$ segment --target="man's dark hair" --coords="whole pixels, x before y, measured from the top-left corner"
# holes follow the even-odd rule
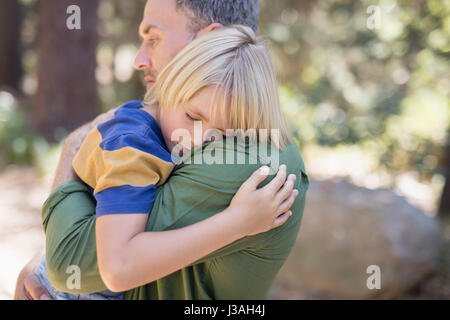
[[[238,24],[245,25],[253,29],[257,34],[258,30],[259,10],[258,0],[176,0],[177,9],[181,10],[189,18],[190,22],[188,26],[192,32],[197,32],[202,29],[213,23],[220,23],[225,26],[233,24]]]

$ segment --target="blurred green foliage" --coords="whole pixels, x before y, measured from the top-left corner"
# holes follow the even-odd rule
[[[287,0],[279,1],[261,0],[261,33],[269,38],[280,83],[282,105],[300,144],[318,144],[331,147],[354,144],[371,153],[378,161],[378,166],[386,168],[391,172],[418,170],[423,178],[429,178],[433,172],[439,172],[439,158],[443,151],[450,122],[449,92],[450,88],[449,69],[450,43],[450,0],[413,1],[401,0],[358,1],[346,0],[327,0],[305,1]],[[373,26],[374,18],[378,18],[378,25]]]
[[[11,94],[4,92],[0,92],[0,154],[2,157],[1,161],[7,164],[15,163],[16,164],[26,164],[32,162],[32,156],[33,136],[27,129],[27,118],[25,113],[17,107],[16,102]]]

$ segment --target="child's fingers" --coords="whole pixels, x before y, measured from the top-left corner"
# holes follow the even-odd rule
[[[288,220],[291,215],[292,217],[292,212],[290,211],[288,211],[284,213],[276,218],[271,228],[272,229],[276,228],[282,225]]]
[[[271,182],[264,186],[263,189],[269,192],[274,194],[276,192],[282,187],[286,180],[286,165],[281,165],[278,170],[278,171],[277,175],[273,178]]]
[[[246,187],[252,190],[255,190],[259,184],[263,182],[266,178],[270,172],[270,168],[266,166],[262,166],[257,170],[244,182],[245,186]]]
[[[291,194],[294,187],[295,179],[296,181],[296,177],[294,174],[290,174],[292,175],[289,175],[286,181],[283,186],[278,192],[276,196],[276,200],[274,200],[278,203],[281,203],[288,198],[290,194]]]
[[[278,212],[281,213],[281,212],[285,212],[291,208],[295,201],[295,200],[299,193],[298,190],[293,190],[287,199],[280,204]]]

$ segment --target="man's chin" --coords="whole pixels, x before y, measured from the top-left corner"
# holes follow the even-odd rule
[[[146,89],[147,91],[151,89],[153,87],[154,83],[155,82],[149,82],[148,84],[147,82]]]

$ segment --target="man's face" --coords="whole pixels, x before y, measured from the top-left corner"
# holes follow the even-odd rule
[[[134,65],[136,69],[144,72],[144,79],[147,84],[147,91],[153,85],[157,76],[184,47],[204,32],[222,26],[216,23],[197,34],[192,33],[188,28],[188,18],[181,12],[177,11],[175,0],[148,0],[145,9],[139,32],[142,39],[142,44],[136,57]],[[213,120],[209,118],[213,88],[206,88],[201,90],[187,103],[165,111],[159,115],[160,126],[167,146],[170,151],[180,142],[184,152],[202,143],[205,132],[214,128],[224,131],[227,122],[219,117]],[[173,139],[177,130],[181,130],[189,135],[191,139]],[[194,130],[195,121],[203,123],[201,130]]]
[[[182,49],[196,37],[188,28],[188,18],[181,12],[177,12],[175,0],[148,0],[145,7],[144,16],[140,26],[139,32],[142,39],[142,44],[135,59],[134,66],[136,69],[144,72],[144,79],[147,84],[147,90],[152,86],[157,76],[164,68],[175,56]]]

